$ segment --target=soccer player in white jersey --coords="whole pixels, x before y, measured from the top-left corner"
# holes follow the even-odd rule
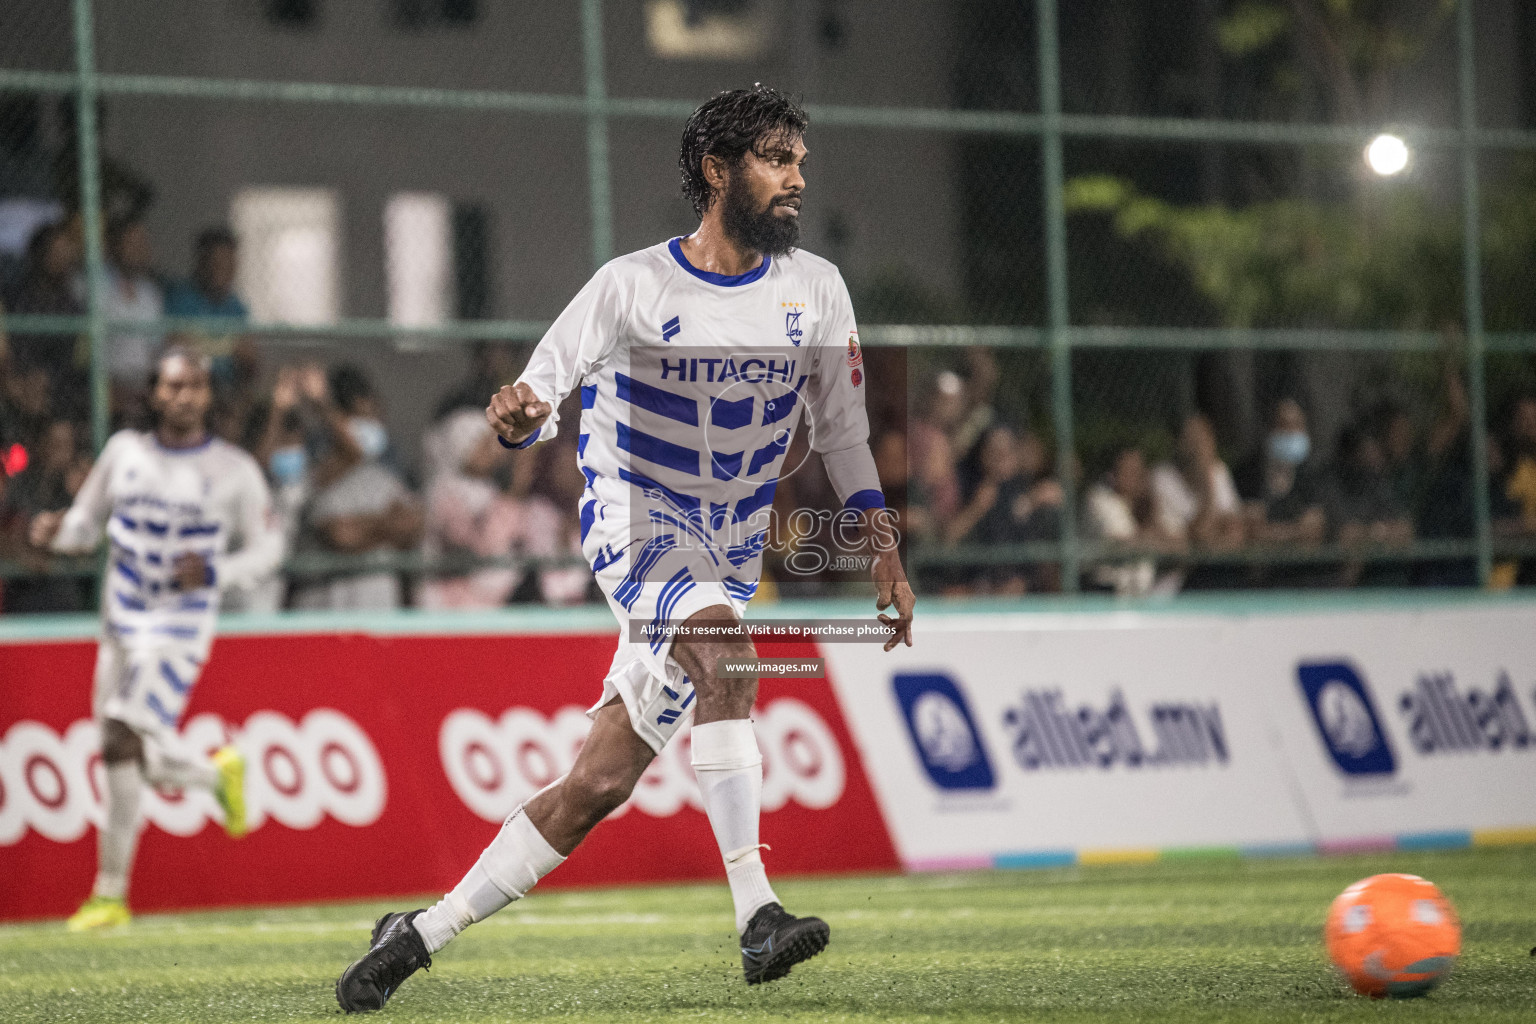
[[[99,830],[98,871],[91,896],[67,924],[71,931],[127,924],[130,918],[125,896],[140,827],[139,808],[144,785],[211,790],[224,812],[226,832],[237,839],[245,832],[242,758],[231,745],[208,756],[182,741],[176,728],[212,647],[221,591],[253,585],[280,563],[284,544],[272,513],[269,489],[255,461],[242,450],[210,435],[206,423],[212,399],[208,360],[185,349],[171,348],[158,360],[149,397],[156,424],[150,432],[124,430],[111,437],[68,511],[40,513],[30,524],[31,543],[61,553],[88,553],[106,539],[111,549],[101,594],[102,624],[94,682],[93,714],[102,726],[102,752],[106,771],[105,820]]]
[[[571,771],[516,810],[460,883],[431,909],[387,914],[376,923],[369,951],[337,980],[337,999],[346,1011],[379,1010],[398,985],[461,931],[518,899],[569,855],[595,825],[627,799],[641,774],[691,714],[691,759],[731,887],[747,984],[773,981],[826,946],[830,930],[820,919],[793,917],[781,907],[764,871],[759,842],[761,758],[749,717],[758,680],[721,675],[721,661],[756,657],[739,619],[758,584],[768,511],[786,451],[801,417],[871,561],[880,615],[890,632],[886,650],[910,639],[914,599],[896,552],[868,440],[862,361],[849,294],[833,264],[797,250],[806,115],[780,93],[762,86],[720,94],[697,110],[684,128],[680,163],[685,191],[701,216],[697,232],[611,261],[590,280],[545,335],[518,381],[493,397],[486,416],[506,446],[521,448],[556,435],[561,399],[580,385],[583,409],[576,451],[588,484],[579,502],[583,550],[622,627],[616,655],[590,716],[594,725]]]

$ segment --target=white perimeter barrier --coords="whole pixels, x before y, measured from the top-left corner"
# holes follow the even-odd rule
[[[822,645],[837,692],[903,861],[911,867],[1048,864],[1147,858],[1182,848],[1225,848],[1247,853],[1536,841],[1536,609],[1510,605],[1232,615],[1159,613],[958,615],[918,618],[916,646],[887,654],[868,644]]]

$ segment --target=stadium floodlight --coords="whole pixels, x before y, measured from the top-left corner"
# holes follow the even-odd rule
[[[1403,139],[1393,134],[1386,133],[1376,136],[1365,149],[1366,162],[1373,172],[1384,177],[1396,175],[1405,169],[1409,160],[1409,149]]]

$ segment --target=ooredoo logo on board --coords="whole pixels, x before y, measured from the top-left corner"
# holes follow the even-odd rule
[[[475,815],[488,822],[501,822],[529,797],[570,770],[592,724],[580,708],[569,705],[548,716],[527,707],[513,707],[494,719],[477,709],[461,708],[446,716],[439,731],[439,753],[445,774],[456,795]],[[762,809],[775,812],[791,801],[814,811],[831,807],[844,796],[846,764],[836,737],[818,712],[803,701],[779,697],[752,714],[763,761]],[[619,817],[633,808],[651,817],[669,818],[686,806],[698,811],[703,809],[690,760],[689,729],[685,728],[644,773],[631,798],[612,816]]]
[[[373,824],[383,812],[387,797],[386,773],[374,742],[354,720],[335,709],[321,708],[308,712],[299,723],[274,711],[257,711],[236,729],[212,713],[196,715],[181,729],[180,741],[195,749],[210,750],[232,740],[247,758],[247,808],[249,828],[254,831],[270,820],[295,830],[313,829],[327,816],[355,828]],[[49,726],[29,719],[14,723],[0,740],[0,845],[16,844],[30,830],[58,843],[72,843],[102,821],[102,795],[105,790],[98,725],[83,718],[72,723],[62,736]],[[163,793],[150,787],[142,803],[145,821],[172,835],[188,836],[222,820],[214,800],[207,792]]]

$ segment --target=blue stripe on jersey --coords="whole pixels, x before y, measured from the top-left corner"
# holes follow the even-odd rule
[[[621,549],[615,553],[610,545],[602,548],[595,556],[592,563],[592,569],[594,573],[600,572],[605,568],[619,560],[626,553],[628,549]]]
[[[760,426],[766,426],[775,423],[787,417],[793,413],[797,405],[799,396],[796,391],[789,391],[765,403],[763,416]]]
[[[619,399],[664,417],[695,427],[699,425],[698,405],[696,400],[634,379],[622,373],[616,373],[616,394]]]
[[[790,440],[789,431],[783,430],[777,439],[753,453],[746,476],[751,476],[783,454],[787,448]]]
[[[638,555],[633,559],[630,570],[624,579],[614,591],[614,598],[627,610],[631,610],[635,601],[640,595],[645,576],[661,557],[676,546],[676,539],[668,534],[650,538],[644,543]]]
[[[651,523],[671,526],[696,539],[699,543],[700,549],[709,555],[717,566],[720,559],[715,555],[716,545],[703,531],[701,522],[692,516],[681,519],[656,510],[648,510],[648,518]]]
[[[216,535],[221,527],[216,523],[204,523],[202,524],[187,524],[180,527],[176,533],[180,537]]]
[[[583,432],[578,435],[577,452],[579,458],[584,456],[586,447],[590,436],[590,432]]]
[[[583,544],[592,525],[595,523],[597,499],[593,498],[583,504],[580,511],[580,539]]]
[[[738,569],[748,561],[760,554],[765,545],[767,534],[766,530],[753,535],[741,544],[729,547],[726,552],[728,561]]]
[[[717,398],[712,399],[711,408],[711,424],[725,429],[736,429],[751,424],[753,413],[754,397],[749,397],[734,401],[727,401]]]
[[[142,588],[145,583],[139,573],[129,566],[125,561],[119,559],[114,561],[114,568],[134,586]]]
[[[641,488],[647,498],[663,498],[679,511],[691,515],[701,514],[701,500],[672,490],[642,474],[620,467],[619,476],[624,481]]]
[[[156,694],[152,692],[146,695],[145,701],[147,705],[166,726],[175,726],[178,718],[165,707]]]
[[[583,410],[588,410],[594,408],[597,395],[597,386],[595,385],[581,385],[580,392],[581,406]]]
[[[623,423],[616,423],[618,447],[636,457],[648,462],[694,476],[699,476],[699,454],[696,450],[675,444],[641,431],[632,429]]]
[[[119,512],[115,518],[124,526],[128,529],[133,531],[137,531],[140,525],[139,521],[131,518]]]
[[[744,601],[750,601],[758,589],[758,582],[749,583],[726,575],[722,580],[723,587],[729,596]]]
[[[169,523],[159,523],[145,520],[142,525],[151,534],[157,536],[165,536],[169,530]]]
[[[139,599],[115,590],[114,589],[112,593],[114,598],[124,609],[132,611],[144,611],[146,607],[145,603]]]
[[[715,479],[724,480],[732,480],[738,478],[741,474],[744,452],[729,454],[711,452],[712,474]]]
[[[735,522],[744,522],[754,513],[764,507],[771,505],[777,485],[778,480],[774,479],[763,484],[753,494],[739,500],[735,506],[734,515]]]
[[[194,626],[184,626],[161,624],[151,628],[152,633],[168,636],[179,639],[194,639],[198,637],[200,632],[199,628]]]
[[[163,678],[177,693],[185,695],[191,689],[191,683],[182,680],[174,671],[167,661],[160,660],[160,671]]]
[[[670,621],[672,613],[678,602],[695,585],[689,570],[685,565],[664,585],[658,600],[656,615],[652,622],[652,638],[649,645],[654,652],[658,652],[666,639],[665,633],[660,630]]]

